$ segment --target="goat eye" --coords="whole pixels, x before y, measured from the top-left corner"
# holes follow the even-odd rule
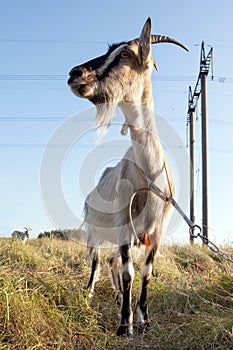
[[[123,59],[128,58],[129,58],[129,53],[126,51],[122,51],[121,54],[121,58],[125,58]]]

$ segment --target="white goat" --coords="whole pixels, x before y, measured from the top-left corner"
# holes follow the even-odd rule
[[[13,239],[15,239],[22,240],[25,245],[26,242],[29,238],[29,230],[30,232],[31,228],[24,227],[25,230],[23,231],[13,231],[13,233],[11,235]]]
[[[157,132],[153,110],[154,106],[152,94],[151,75],[153,68],[156,64],[151,54],[151,44],[163,42],[170,42],[185,48],[182,44],[166,36],[151,35],[151,19],[148,18],[138,39],[112,45],[106,54],[73,68],[70,73],[68,83],[75,95],[88,99],[96,105],[97,111],[95,126],[103,133],[107,130],[117,106],[124,112],[125,122],[122,129],[122,134],[126,133],[129,127],[132,142],[132,146],[126,153],[122,160],[115,167],[107,168],[96,187],[88,196],[85,203],[85,223],[87,235],[87,243],[93,258],[91,276],[88,284],[90,296],[94,293],[94,286],[98,276],[100,260],[100,246],[105,239],[116,244],[120,247],[110,260],[110,266],[118,303],[122,295],[121,316],[117,334],[132,336],[133,330],[133,314],[131,304],[131,290],[134,277],[134,270],[131,250],[134,245],[139,243],[146,246],[146,253],[144,265],[141,272],[141,289],[137,306],[137,322],[140,329],[146,329],[149,325],[147,306],[147,296],[153,261],[159,245],[161,235],[166,226],[170,209],[170,203],[164,201],[149,191],[150,185],[155,183],[167,196],[174,195],[174,186],[171,170],[165,155]],[[119,255],[122,260],[122,282],[119,273]]]

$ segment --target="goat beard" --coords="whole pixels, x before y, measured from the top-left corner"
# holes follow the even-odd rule
[[[117,108],[117,103],[105,103],[101,104],[96,104],[97,112],[95,121],[94,126],[97,130],[98,139],[97,142],[98,142],[104,137],[108,130],[111,122]]]

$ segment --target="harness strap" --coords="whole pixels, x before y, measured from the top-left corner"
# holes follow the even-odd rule
[[[150,183],[149,188],[145,187],[135,191],[131,197],[129,207],[129,214],[130,222],[132,227],[135,240],[137,246],[140,246],[140,241],[137,235],[133,221],[132,214],[132,207],[133,201],[137,194],[141,192],[151,192],[160,198],[165,202],[170,202],[172,205],[178,212],[186,222],[190,228],[190,229],[195,230],[193,229],[197,229],[200,231],[194,236],[199,236],[201,232],[201,228],[197,225],[192,222],[183,211],[176,201],[172,196],[168,197],[160,188],[153,183]]]

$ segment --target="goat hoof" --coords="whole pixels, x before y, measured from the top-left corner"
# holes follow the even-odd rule
[[[116,304],[119,306],[123,305],[122,304],[122,294],[120,293],[118,293],[115,298]]]
[[[120,325],[117,331],[117,336],[125,336],[129,338],[132,338],[133,336],[133,331],[129,329],[130,328],[127,324],[127,326],[123,325]]]
[[[148,321],[146,321],[142,323],[138,323],[137,325],[137,329],[139,333],[145,333],[150,327],[150,322]]]

